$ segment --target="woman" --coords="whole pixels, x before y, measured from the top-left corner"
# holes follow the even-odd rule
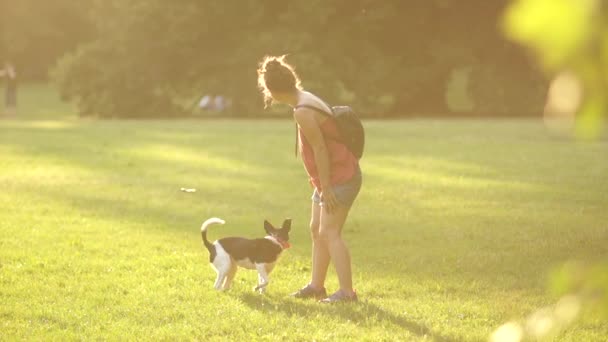
[[[5,104],[5,115],[10,116],[16,115],[17,99],[17,75],[15,69],[11,63],[7,62],[3,70],[0,70],[0,77],[6,77]]]
[[[352,284],[351,261],[349,251],[342,238],[341,233],[351,207],[360,189],[362,180],[358,160],[339,139],[339,135],[335,121],[323,112],[331,112],[331,108],[316,96],[304,90],[293,67],[285,62],[285,56],[277,57],[270,56],[262,61],[258,70],[258,85],[263,93],[266,106],[274,102],[287,104],[294,108],[293,116],[298,126],[299,147],[304,165],[314,189],[312,197],[312,209],[310,227],[313,244],[312,255],[312,273],[310,283],[292,295],[297,298],[316,298],[325,303],[356,301],[357,297]],[[330,260],[333,262],[341,288],[329,297],[327,294],[324,285]]]

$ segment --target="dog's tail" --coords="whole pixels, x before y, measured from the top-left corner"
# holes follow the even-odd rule
[[[210,252],[214,249],[213,246],[207,239],[206,232],[207,234],[207,229],[210,225],[215,224],[225,224],[225,221],[219,218],[214,217],[206,220],[202,225],[201,230],[201,234],[203,242],[205,246]]]

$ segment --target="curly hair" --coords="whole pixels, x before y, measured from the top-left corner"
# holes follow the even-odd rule
[[[289,93],[302,89],[300,80],[293,67],[285,61],[286,54],[282,56],[266,56],[259,65],[257,72],[258,74],[258,85],[264,97],[265,106],[271,105],[273,100],[272,95],[273,92]]]

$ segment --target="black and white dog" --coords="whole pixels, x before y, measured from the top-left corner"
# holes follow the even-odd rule
[[[289,240],[289,233],[291,226],[291,219],[286,219],[283,223],[281,228],[277,229],[267,221],[264,221],[264,228],[268,235],[263,238],[253,239],[249,239],[238,237],[228,237],[220,239],[211,244],[206,237],[207,228],[213,224],[225,224],[224,220],[217,218],[211,218],[202,223],[201,232],[203,242],[210,254],[210,262],[217,273],[217,277],[214,286],[216,290],[225,290],[229,289],[236,273],[238,266],[258,271],[258,283],[254,290],[262,293],[269,282],[269,275],[273,269],[278,258],[283,250],[290,247]]]

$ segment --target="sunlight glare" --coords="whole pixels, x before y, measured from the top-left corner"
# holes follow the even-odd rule
[[[556,76],[552,81],[549,88],[544,113],[544,121],[547,128],[552,131],[558,133],[567,133],[572,131],[575,121],[575,116],[581,105],[583,97],[583,89],[582,84],[577,75],[569,71],[563,71]]]
[[[557,304],[554,310],[554,314],[557,320],[563,324],[569,324],[573,322],[579,314],[581,307],[581,301],[577,296],[573,295],[568,295],[561,298]]]
[[[519,323],[513,322],[508,323],[504,324],[494,331],[490,338],[490,342],[518,342],[522,340],[523,335],[523,331]]]
[[[544,308],[537,311],[529,317],[526,326],[527,330],[533,337],[537,338],[541,338],[545,337],[554,329],[555,325],[555,321],[552,314],[552,310],[548,308]]]

